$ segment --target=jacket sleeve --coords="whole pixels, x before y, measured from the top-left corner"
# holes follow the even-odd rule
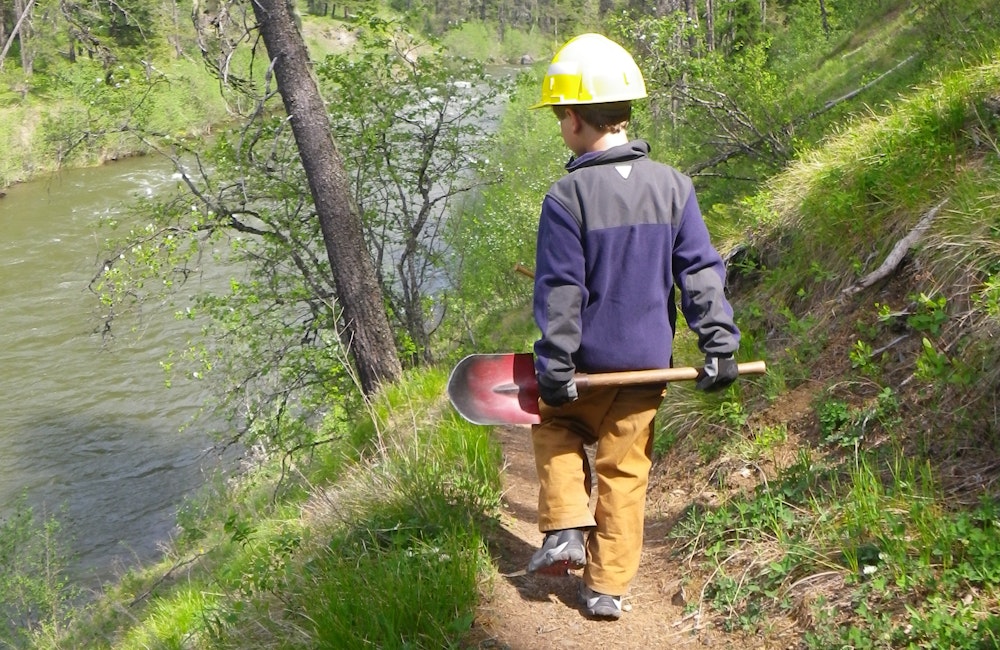
[[[740,335],[733,318],[733,310],[724,293],[725,281],[725,267],[720,255],[712,244],[693,191],[690,192],[676,231],[673,252],[674,277],[681,294],[681,309],[690,328],[697,336],[699,348],[705,353],[723,356],[735,353],[738,348]]]
[[[580,347],[582,308],[587,299],[581,225],[558,201],[548,195],[543,202],[537,237],[536,264],[533,307],[535,320],[542,337],[534,345],[536,370],[540,380],[554,386],[565,384],[572,378],[575,371],[573,355]]]

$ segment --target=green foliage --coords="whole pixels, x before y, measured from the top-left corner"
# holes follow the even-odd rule
[[[193,293],[190,304],[177,306],[177,317],[202,322],[205,336],[190,342],[164,363],[173,374],[213,384],[218,402],[228,405],[248,444],[264,442],[269,449],[288,450],[307,447],[316,441],[317,410],[343,415],[358,397],[345,365],[346,354],[337,335],[339,309],[331,300],[332,282],[318,221],[312,217],[311,204],[301,199],[309,195],[294,146],[280,119],[269,119],[256,124],[256,130],[231,139],[230,134],[220,134],[208,150],[189,164],[176,161],[188,184],[173,194],[136,206],[138,225],[109,242],[104,270],[93,286],[106,308],[106,321],[126,320],[147,301],[170,301],[176,288],[193,275],[202,278],[207,268],[211,278]],[[267,160],[258,159],[256,146],[268,148]]]
[[[968,386],[976,381],[976,373],[974,368],[967,365],[959,358],[950,358],[946,353],[939,351],[929,339],[925,337],[921,341],[921,350],[915,361],[915,376],[920,379],[932,384],[948,384],[958,386]]]
[[[877,426],[884,431],[891,431],[898,422],[899,400],[895,392],[887,387],[881,390],[874,400],[859,407],[853,407],[844,401],[832,398],[822,400],[816,408],[822,438],[826,443],[846,447],[854,447],[863,441],[867,432]]]
[[[613,21],[612,32],[636,54],[650,93],[649,102],[640,102],[634,132],[652,141],[654,152],[666,152],[672,164],[697,171],[713,168],[721,162],[751,154],[747,162],[738,164],[738,171],[725,173],[726,183],[705,182],[699,189],[701,202],[706,205],[733,200],[751,193],[754,186],[750,179],[785,162],[791,156],[791,144],[777,127],[790,121],[803,100],[790,89],[790,78],[775,72],[769,64],[768,53],[771,39],[762,32],[750,16],[760,11],[754,3],[739,3],[717,23],[721,37],[716,49],[707,49],[706,35],[698,33],[695,25],[680,13],[656,17],[622,14]],[[649,120],[648,114],[670,116],[666,119]],[[703,136],[712,132],[711,143]]]
[[[991,647],[996,630],[991,619],[975,615],[988,609],[1000,586],[1000,573],[994,569],[1000,556],[1000,530],[995,499],[987,497],[971,509],[949,512],[942,510],[929,465],[908,458],[896,447],[886,456],[860,451],[841,466],[818,467],[805,455],[751,495],[737,496],[718,509],[692,509],[671,534],[689,541],[687,548],[702,553],[714,572],[704,592],[719,613],[723,629],[757,631],[771,613],[803,606],[789,599],[791,583],[804,576],[818,577],[840,572],[844,581],[834,597],[841,603],[835,610],[821,598],[807,605],[816,622],[803,636],[807,648],[824,648],[856,643],[858,647],[942,647],[980,648]],[[843,422],[851,418],[849,408],[828,408],[824,422]],[[893,602],[905,602],[905,628],[894,616]],[[766,554],[747,552],[765,542],[770,546]]]
[[[495,182],[498,175],[482,152],[489,151],[489,109],[499,100],[502,81],[487,74],[482,65],[448,55],[444,50],[403,31],[400,25],[367,16],[358,43],[348,52],[329,56],[316,70],[331,97],[337,97],[337,108],[330,116],[337,142],[344,149],[364,227],[366,242],[377,265],[380,281],[397,328],[406,335],[413,362],[432,359],[431,334],[445,306],[445,260],[452,255],[462,255],[462,249],[447,250],[442,237],[451,211],[477,189]]]
[[[942,327],[948,320],[946,298],[943,294],[933,298],[926,294],[922,293],[912,298],[916,305],[914,312],[907,317],[907,325],[919,332],[929,333],[934,336],[940,335]]]
[[[859,639],[867,639],[861,647],[962,648],[973,649],[995,647],[996,623],[992,616],[982,616],[987,600],[995,595],[1000,577],[988,567],[996,567],[996,557],[1000,549],[1000,535],[995,522],[996,507],[992,500],[985,500],[968,512],[946,513],[932,510],[921,516],[919,510],[929,510],[931,502],[923,491],[914,494],[910,509],[921,524],[914,531],[923,546],[906,542],[893,544],[898,550],[869,572],[867,579],[854,585],[856,608],[852,623],[836,625],[822,625],[806,634],[807,647],[822,648]],[[878,603],[890,603],[906,595],[904,625],[893,623],[884,609],[878,614]],[[930,572],[930,562],[941,567],[937,572]],[[901,527],[897,534],[906,534]]]
[[[873,357],[873,350],[871,345],[861,340],[857,340],[852,347],[849,357],[851,363],[851,367],[858,370],[863,374],[872,378],[877,378],[880,372],[880,367],[877,362]]]
[[[335,531],[329,542],[307,563],[297,591],[296,610],[319,647],[359,647],[403,645],[416,648],[445,648],[471,625],[485,549],[478,531],[485,515],[492,516],[499,509],[499,462],[483,430],[451,416],[440,420],[432,430],[393,451],[386,470],[372,477],[381,485],[381,495],[367,503],[357,517]]]
[[[760,427],[754,430],[750,440],[751,450],[750,457],[755,458],[764,457],[778,446],[786,442],[788,438],[788,427],[783,423],[778,425],[764,426]]]
[[[142,208],[143,225],[111,254],[102,290],[111,315],[139,292],[176,284],[218,253],[223,262],[223,295],[201,297],[177,309],[182,317],[207,317],[212,346],[197,343],[165,364],[206,381],[234,370],[223,386],[252,414],[246,441],[310,451],[276,465],[266,454],[253,477],[257,493],[214,497],[183,512],[181,548],[217,544],[176,584],[155,582],[149,605],[128,608],[122,647],[449,647],[470,623],[483,562],[483,519],[495,511],[500,462],[486,432],[440,414],[441,377],[406,385],[366,412],[343,373],[336,315],[295,152],[279,119],[222,138],[188,169],[198,192]],[[740,244],[746,237],[754,254],[740,263],[747,286],[756,289],[744,353],[785,353],[761,388],[768,396],[809,377],[825,344],[826,314],[840,319],[846,311],[824,300],[853,274],[864,274],[942,193],[957,194],[913,257],[923,273],[942,284],[971,267],[974,317],[996,333],[996,119],[992,108],[999,77],[993,63],[907,94],[906,100],[881,108],[880,99],[900,87],[885,81],[862,95],[868,116],[837,128],[826,149],[808,152],[837,112],[810,114],[917,51],[941,68],[968,54],[960,43],[987,45],[993,5],[960,0],[947,13],[933,4],[888,14],[891,3],[827,0],[829,30],[820,21],[817,3],[780,2],[765,23],[755,2],[732,2],[733,13],[716,24],[718,51],[684,52],[678,45],[707,38],[676,16],[630,18],[620,24],[622,35],[647,37],[638,51],[653,92],[651,106],[639,110],[635,135],[653,135],[655,150],[693,169],[741,145],[754,153],[701,169],[715,186],[698,192],[715,233]],[[902,397],[890,389],[830,392],[815,405],[828,467],[806,452],[751,494],[738,495],[716,509],[692,508],[673,531],[712,571],[704,592],[724,629],[760,631],[771,612],[808,611],[819,622],[803,638],[808,647],[994,647],[1000,537],[994,503],[954,512],[943,505],[929,466],[895,444],[913,441],[900,425]],[[490,153],[489,172],[500,171],[505,182],[472,194],[449,216],[448,254],[429,255],[434,270],[448,273],[454,292],[441,333],[441,347],[460,340],[479,350],[530,341],[530,282],[512,272],[515,263],[531,264],[539,200],[567,157],[548,113],[521,111],[537,94],[538,70],[525,73]],[[938,340],[965,319],[963,294],[917,287],[904,325],[926,337],[920,355],[911,360],[920,378],[941,384],[968,377],[961,361],[963,339]],[[674,390],[669,429],[657,433],[660,454],[692,429],[745,428],[756,388],[729,394],[724,402]],[[152,124],[159,111],[108,83],[87,85],[83,66],[70,74],[75,93],[108,103],[110,115],[68,110],[66,121],[112,137],[116,119],[132,111]],[[341,59],[344,77],[372,98],[345,96],[345,105],[372,121],[360,147],[373,150],[397,123],[361,109],[361,99],[380,98],[365,85],[386,58]],[[934,32],[934,21],[909,35],[904,56],[889,47],[868,58],[889,25],[940,17],[940,32],[963,29],[961,40]],[[477,43],[492,33],[476,24],[445,36],[469,51],[505,57],[523,47]],[[780,425],[754,428],[737,449],[751,459],[775,450],[789,431]],[[576,5],[537,3],[528,11],[542,31],[579,25],[564,20]],[[869,343],[883,330],[867,328],[848,359],[871,378],[879,376]],[[839,581],[831,603],[795,596],[833,574]],[[436,28],[447,11],[464,20],[471,6],[459,2],[440,3],[441,13],[427,18]],[[726,442],[720,436],[698,438],[703,457],[715,458]],[[756,183],[796,154],[805,154],[764,189]],[[440,313],[426,299],[410,312],[423,318]],[[399,337],[419,356],[424,345],[408,333]],[[202,92],[178,95],[175,106],[196,103]],[[824,52],[796,58],[796,42]],[[824,37],[840,49],[832,52],[813,46]],[[0,133],[14,138],[13,128],[0,119]],[[794,34],[777,35],[776,25],[790,25]],[[396,304],[392,313],[403,320],[408,310]]]
[[[719,403],[717,414],[719,421],[734,429],[738,429],[745,425],[749,416],[742,402],[737,398],[725,399]],[[730,391],[726,391],[729,396],[734,394]]]
[[[440,35],[462,27],[468,23],[489,25],[491,41],[504,40],[511,31],[542,34],[554,41],[564,41],[572,35],[586,31],[592,31],[599,22],[596,4],[582,0],[541,1],[515,0],[511,2],[486,2],[466,0],[438,0],[431,5],[413,0],[389,0],[388,5],[394,10],[408,15],[411,23],[426,33]],[[627,5],[625,0],[606,0],[599,11],[605,12]]]
[[[470,627],[475,613],[470,605],[475,601],[481,560],[476,549],[469,547],[468,533],[462,530],[429,539],[396,537],[394,541],[377,543],[381,550],[369,552],[358,546],[333,548],[312,566],[315,583],[307,596],[313,604],[310,608],[309,631],[315,647],[340,648],[398,647],[435,649],[445,647]]]
[[[209,631],[203,613],[212,611],[219,598],[199,583],[179,588],[169,599],[156,600],[145,615],[142,624],[128,630],[117,646],[125,649],[160,648],[167,650],[180,650],[191,645],[194,640],[209,641]]]
[[[678,441],[678,432],[674,429],[662,429],[658,427],[655,433],[653,441],[653,452],[654,458],[661,458],[670,452],[675,446]]]
[[[32,14],[21,33],[33,58],[31,75],[17,67],[20,58],[9,52],[0,75],[0,174],[0,187],[67,165],[88,165],[151,151],[161,138],[203,134],[230,117],[226,100],[220,95],[218,82],[198,60],[200,56],[190,20],[174,7],[144,0],[90,4],[65,4],[42,0],[33,4]],[[240,52],[231,58],[232,71],[240,68],[246,58]],[[9,14],[5,19],[9,30],[14,20]]]
[[[442,45],[450,52],[458,56],[464,57],[483,62],[496,61],[501,59],[496,40],[492,35],[490,26],[484,23],[471,21],[462,23],[453,29],[446,32],[441,38]]]
[[[985,313],[992,318],[1000,320],[1000,274],[991,274],[983,284],[981,289],[973,294],[973,298],[974,304]]]
[[[0,645],[9,648],[33,648],[35,640],[56,638],[77,613],[73,608],[81,591],[71,583],[67,573],[71,558],[66,539],[59,520],[52,516],[45,518],[38,515],[22,495],[12,506],[11,514],[0,522]]]
[[[174,555],[149,574],[125,579],[119,603],[106,611],[93,611],[89,622],[43,648],[100,647],[110,635],[94,628],[114,625],[115,647],[128,650],[144,648],[377,647],[443,648],[455,646],[471,626],[481,583],[488,559],[482,533],[499,514],[501,457],[489,431],[441,411],[441,394],[448,376],[443,371],[415,370],[378,397],[367,417],[374,432],[362,455],[346,459],[354,432],[345,431],[341,442],[314,448],[310,455],[299,458],[292,472],[283,459],[258,458],[250,470],[219,485],[219,490],[192,504],[183,517],[186,539],[170,552]],[[183,580],[164,580],[183,566]],[[127,620],[114,613],[128,609]]]
[[[534,75],[524,74],[519,77],[507,110],[501,119],[489,161],[490,168],[501,175],[502,183],[484,188],[477,200],[464,205],[452,221],[447,237],[451,249],[462,254],[451,259],[456,288],[455,307],[459,316],[454,319],[459,328],[453,338],[467,341],[479,351],[489,351],[482,346],[499,345],[488,338],[506,332],[510,323],[517,322],[510,330],[517,337],[530,341],[533,325],[527,315],[511,314],[511,309],[522,310],[529,304],[533,285],[530,279],[514,271],[517,265],[534,266],[534,248],[538,217],[542,199],[549,186],[564,173],[562,166],[570,155],[561,141],[555,119],[549,111],[528,111],[527,107],[537,100],[539,79]],[[498,321],[505,323],[502,328],[495,327]]]
[[[557,46],[555,37],[538,31],[526,31],[511,29],[499,29],[493,21],[485,22],[475,20],[464,20],[441,34],[441,43],[446,50],[454,55],[486,63],[505,65],[519,65],[523,56],[527,55],[534,58],[543,58],[551,55]]]

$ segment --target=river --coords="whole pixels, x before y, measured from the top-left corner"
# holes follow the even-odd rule
[[[124,206],[136,196],[154,194],[158,188],[174,183],[170,163],[159,157],[131,159],[99,167],[69,170],[9,188],[0,202],[0,345],[0,515],[8,518],[19,495],[25,493],[36,511],[58,516],[72,552],[71,578],[87,586],[111,579],[120,569],[156,558],[160,544],[170,537],[178,507],[189,493],[205,482],[203,474],[216,464],[209,428],[220,423],[208,421],[185,427],[206,397],[198,385],[176,381],[167,389],[159,363],[169,350],[180,347],[195,324],[174,320],[167,308],[145,312],[140,334],[120,333],[111,345],[101,345],[96,297],[86,288],[97,267],[101,238],[107,234],[96,226],[99,216],[116,213],[127,223]]]

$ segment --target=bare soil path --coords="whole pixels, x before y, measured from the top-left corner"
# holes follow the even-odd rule
[[[776,646],[758,640],[727,635],[707,625],[700,610],[702,578],[688,573],[678,552],[678,541],[668,538],[668,531],[691,503],[716,497],[706,486],[697,486],[695,474],[681,468],[668,480],[653,477],[648,496],[643,556],[640,571],[623,603],[623,617],[618,621],[593,621],[584,616],[576,600],[581,571],[566,577],[524,575],[523,571],[542,538],[536,524],[537,482],[528,427],[497,427],[494,432],[502,444],[506,465],[504,472],[505,495],[501,529],[489,543],[499,574],[494,583],[483,587],[484,595],[475,628],[466,648],[522,650],[575,648],[600,650],[637,649],[739,648],[746,650]]]

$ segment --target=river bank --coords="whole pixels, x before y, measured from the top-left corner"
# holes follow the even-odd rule
[[[95,61],[80,58],[72,64],[56,59],[45,76],[37,74],[24,81],[11,72],[0,73],[0,196],[13,185],[67,168],[90,167],[154,153],[159,146],[182,145],[197,149],[206,138],[256,108],[253,101],[243,97],[218,79],[195,50],[172,58],[152,61],[146,66],[122,63],[111,74]],[[314,60],[352,47],[356,40],[356,27],[348,22],[326,18],[306,17],[302,25],[304,40]],[[232,61],[249,67],[249,53],[240,53]],[[265,67],[258,63],[250,75],[262,78]]]

